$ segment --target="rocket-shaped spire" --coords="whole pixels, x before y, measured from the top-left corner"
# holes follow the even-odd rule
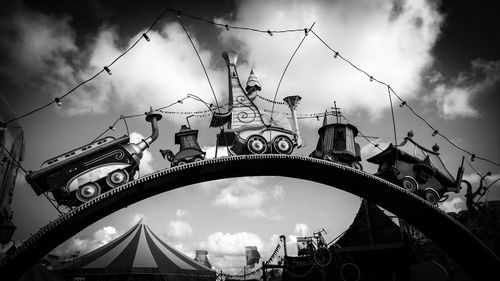
[[[248,92],[249,92],[253,89],[260,91],[261,91],[261,86],[255,74],[253,68],[250,73],[247,81],[245,90]]]

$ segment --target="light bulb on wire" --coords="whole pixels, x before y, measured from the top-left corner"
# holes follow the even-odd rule
[[[56,97],[54,100],[55,102],[58,106],[62,106],[62,102],[61,102],[60,98]]]
[[[105,65],[104,70],[110,75],[112,75],[112,73],[110,69],[106,66]]]

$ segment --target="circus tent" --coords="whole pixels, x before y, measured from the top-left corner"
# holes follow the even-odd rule
[[[60,267],[56,271],[61,276],[68,280],[83,280],[87,281],[96,280],[102,281],[109,280],[167,280],[171,281],[211,280],[215,280],[215,272],[181,253],[165,243],[146,225],[139,221],[136,225],[124,234],[107,244],[75,260]]]

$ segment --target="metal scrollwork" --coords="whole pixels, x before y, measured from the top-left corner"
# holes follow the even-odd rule
[[[242,111],[237,114],[237,116],[236,116],[239,121],[243,123],[250,123],[254,121],[256,117],[257,113],[252,107],[244,103],[245,101],[245,97],[243,96],[238,96],[237,95],[236,100],[241,107],[247,108],[251,110],[253,112],[253,116],[251,117],[249,117],[249,113],[246,111]]]

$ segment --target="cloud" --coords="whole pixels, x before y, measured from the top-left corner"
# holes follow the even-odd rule
[[[106,226],[93,233],[91,237],[87,238],[83,235],[78,236],[71,239],[56,248],[52,253],[61,256],[68,256],[74,254],[79,251],[79,257],[98,248],[108,243],[121,235],[114,227],[110,226]]]
[[[214,146],[203,146],[202,150],[206,152],[206,158],[208,159],[215,158],[215,151],[216,147]],[[218,157],[224,156],[228,156],[228,152],[226,147],[225,146],[223,147],[218,147],[217,156]]]
[[[439,34],[442,19],[435,4],[425,0],[400,2],[378,1],[240,1],[229,19],[217,19],[233,25],[270,29],[305,28],[315,22],[314,31],[325,41],[347,58],[379,79],[389,82],[392,88],[401,90],[400,95],[406,99],[415,97],[421,83],[420,72],[431,65],[433,60],[431,51]],[[188,93],[195,93],[208,102],[214,99],[201,67],[184,32],[178,24],[170,22],[157,27],[148,34],[152,42],[142,41],[128,54],[111,66],[112,76],[104,73],[65,99],[63,111],[69,114],[102,113],[109,109],[127,106],[136,111],[143,112],[151,105],[162,106],[182,98]],[[144,29],[129,38],[119,38],[117,26],[103,26],[77,47],[70,17],[53,17],[39,13],[20,9],[13,17],[2,22],[16,35],[0,51],[7,51],[8,62],[2,70],[10,72],[14,67],[17,73],[29,73],[16,77],[18,87],[33,83],[33,89],[43,89],[48,100],[67,92],[80,81],[85,80],[100,71],[140,37]],[[377,116],[387,107],[387,102],[380,98],[386,90],[338,59],[334,59],[332,53],[311,33],[290,65],[278,94],[278,100],[289,94],[301,93],[303,99],[299,111],[316,111],[325,109],[325,104],[332,101],[332,93],[346,111],[365,109]],[[263,88],[262,96],[272,98],[283,70],[295,48],[303,37],[303,33],[266,34],[236,30],[220,29],[219,41],[225,48],[238,50],[244,59],[240,73],[247,73],[254,66]],[[204,62],[219,100],[227,97],[227,72],[221,67],[220,50],[209,50],[202,46],[193,32],[191,36]],[[179,110],[199,109],[203,105],[193,102],[185,102]]]
[[[443,211],[448,212],[453,212],[457,213],[461,210],[464,210],[465,208],[465,203],[463,199],[458,197],[456,197],[454,198],[441,203],[439,203],[439,206]]]
[[[154,172],[154,168],[152,167],[153,159],[154,161],[152,154],[149,150],[146,149],[143,153],[141,161],[139,167],[139,171],[140,171],[142,175],[147,174],[153,173]],[[130,142],[133,143],[138,143],[144,139],[146,138],[141,134],[136,132],[131,132],[130,135]]]
[[[55,17],[32,11],[26,10],[18,5],[14,12],[0,20],[0,37],[9,39],[0,40],[0,49],[3,61],[0,67],[0,74],[9,78],[11,82],[18,85],[20,90],[24,90],[28,93],[38,93],[38,95],[50,95],[55,92],[59,92],[65,88],[67,84],[75,82],[74,69],[71,65],[68,56],[77,57],[80,50],[75,43],[75,34],[70,25],[71,18],[69,16]]]
[[[432,64],[433,60],[431,51],[438,37],[443,18],[437,11],[436,5],[428,1],[344,1],[241,1],[231,19],[217,19],[238,26],[251,26],[262,29],[282,29],[310,27],[316,21],[313,31],[332,47],[355,64],[364,69],[376,78],[387,82],[406,99],[415,97],[421,85],[421,72]],[[291,93],[300,93],[303,97],[299,111],[321,110],[334,99],[347,111],[360,108],[378,116],[389,104],[380,96],[385,94],[385,88],[375,83],[370,83],[368,78],[338,58],[334,59],[333,54],[311,33],[306,39],[291,63],[284,78],[278,96],[278,100]],[[227,32],[222,28],[220,39],[228,45],[237,46],[241,54],[248,62],[247,68],[254,66],[263,88],[262,95],[272,99],[280,77],[290,57],[305,33],[291,33],[270,35],[260,33],[231,31]]]
[[[173,244],[169,244],[172,246],[177,250],[184,254],[185,255],[194,259],[195,255],[195,251],[194,251],[188,247],[187,247],[182,243],[175,243]]]
[[[367,159],[379,153],[390,145],[386,142],[373,142],[377,144],[378,144],[378,148],[373,145],[374,144],[368,143],[367,143],[361,147],[361,153],[362,159]]]
[[[176,216],[179,218],[181,218],[189,213],[189,210],[177,209],[176,212]]]
[[[206,240],[201,242],[200,245],[201,248],[206,249],[213,255],[234,255],[236,256],[241,255],[245,256],[245,246],[257,246],[258,249],[262,249],[264,244],[261,238],[257,234],[245,232],[240,232],[235,234],[219,232],[216,232],[209,235]]]
[[[293,232],[299,236],[306,236],[308,233],[308,228],[307,224],[299,223],[298,222],[295,226],[295,231]]]
[[[281,219],[281,215],[278,214],[276,207],[270,206],[268,208],[267,203],[271,204],[277,200],[282,200],[284,197],[284,190],[282,186],[277,185],[272,188],[264,186],[265,182],[265,178],[261,177],[244,177],[230,181],[228,186],[220,190],[214,201],[214,206],[221,206],[238,210],[241,215],[253,218],[264,218],[276,220]]]
[[[145,215],[139,213],[135,213],[130,221],[129,225],[132,226],[136,225],[141,219],[143,223],[146,223],[147,221],[147,219]]]
[[[121,38],[118,34],[119,28],[115,26],[103,26],[93,34],[78,34],[90,38],[78,46],[75,39],[77,34],[71,27],[71,18],[51,16],[19,6],[9,17],[1,21],[2,26],[0,33],[2,37],[8,36],[11,40],[1,40],[0,49],[6,59],[0,68],[1,73],[8,76],[21,92],[31,93],[35,90],[48,101],[63,95],[79,83],[88,79],[108,65],[135,42],[143,34],[143,29],[130,38]],[[127,106],[137,112],[144,112],[150,105],[159,107],[177,100],[189,93],[195,93],[202,98],[209,101],[214,99],[202,69],[184,32],[177,23],[167,23],[148,33],[151,42],[142,41],[130,52],[110,67],[112,74],[108,76],[105,72],[62,100],[64,106],[61,110],[69,115],[92,113],[103,113],[112,108]],[[203,48],[193,35],[193,41],[206,65],[216,91],[220,94],[219,85],[225,86],[224,72],[211,68],[212,54]],[[182,110],[199,108],[200,104],[192,102],[185,102]]]
[[[452,119],[460,117],[477,117],[481,114],[474,104],[474,99],[479,95],[483,95],[489,89],[500,82],[500,61],[487,61],[478,59],[471,61],[471,70],[461,72],[458,76],[449,83],[443,82],[441,77],[437,77],[433,76],[430,81],[435,83],[434,89],[432,95],[433,99],[436,101],[442,116],[447,119]]]
[[[166,231],[166,235],[170,238],[173,238],[179,240],[186,238],[187,236],[191,236],[193,234],[193,230],[189,223],[186,222],[181,220],[175,220],[173,221],[169,221]]]

